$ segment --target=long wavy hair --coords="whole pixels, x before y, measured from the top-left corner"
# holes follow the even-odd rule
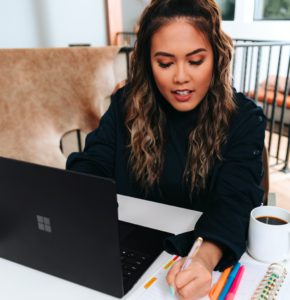
[[[164,162],[164,152],[166,117],[159,105],[157,99],[159,93],[154,80],[152,72],[150,58],[151,40],[154,33],[165,24],[179,18],[184,18],[204,35],[209,41],[214,53],[214,62],[212,80],[207,94],[200,104],[197,125],[189,135],[187,160],[184,172],[184,180],[187,187],[191,192],[195,189],[199,190],[205,188],[209,172],[214,163],[217,159],[221,160],[221,145],[225,143],[230,120],[236,106],[233,97],[231,85],[230,65],[233,47],[232,40],[221,30],[221,18],[219,9],[214,0],[152,0],[150,4],[146,7],[140,19],[136,42],[131,57],[125,108],[126,110],[125,123],[130,135],[130,156],[129,163],[137,182],[148,192],[154,185],[158,185]]]

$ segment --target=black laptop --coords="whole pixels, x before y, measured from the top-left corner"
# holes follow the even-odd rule
[[[160,231],[124,222],[118,220],[118,208],[115,185],[113,180],[29,163],[0,157],[0,256],[4,258],[47,273],[120,298],[128,291],[163,250],[162,244],[164,239],[172,234]]]

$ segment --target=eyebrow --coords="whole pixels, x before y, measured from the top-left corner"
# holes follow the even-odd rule
[[[199,48],[195,50],[189,53],[188,53],[185,55],[186,57],[197,54],[201,52],[205,52],[208,51],[204,48]],[[155,53],[154,56],[154,57],[158,56],[173,57],[174,57],[174,55],[166,52],[160,51],[159,51]]]

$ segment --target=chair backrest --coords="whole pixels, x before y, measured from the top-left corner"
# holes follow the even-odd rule
[[[266,146],[264,145],[262,156],[263,167],[264,169],[264,174],[261,183],[261,187],[263,188],[264,192],[263,200],[263,204],[266,205],[268,204],[269,186],[269,163],[268,152]]]
[[[32,49],[0,49],[0,156],[9,157],[55,167],[64,168],[66,159],[60,149],[60,140],[66,133],[76,129],[80,129],[85,132],[90,131],[97,127],[101,116],[106,110],[110,101],[110,96],[119,80],[116,75],[115,61],[120,47],[107,46],[109,47],[87,47]]]

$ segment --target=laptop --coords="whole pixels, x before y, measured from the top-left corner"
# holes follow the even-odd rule
[[[173,234],[123,222],[118,220],[118,206],[114,181],[109,179],[25,162],[1,157],[0,162],[0,257],[47,273],[96,290],[117,297],[121,297],[128,292],[145,271],[163,250],[163,240]]]

